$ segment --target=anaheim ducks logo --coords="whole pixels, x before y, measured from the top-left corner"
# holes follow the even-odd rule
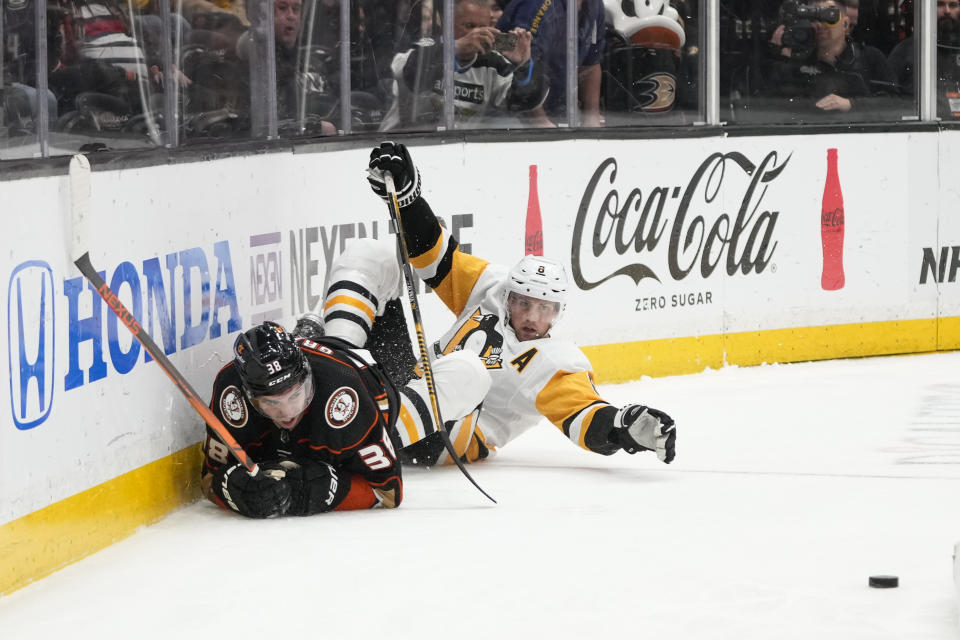
[[[349,387],[340,387],[331,394],[326,404],[325,413],[325,417],[328,424],[335,429],[344,428],[354,419],[358,412],[358,397],[356,391]]]
[[[236,428],[241,428],[247,423],[248,417],[248,411],[241,391],[235,386],[231,385],[224,389],[221,395],[219,403],[221,413],[228,424]]]
[[[640,111],[651,113],[657,113],[671,110],[675,104],[677,89],[677,80],[672,74],[664,72],[658,72],[646,76],[635,82],[637,100],[640,102]]]

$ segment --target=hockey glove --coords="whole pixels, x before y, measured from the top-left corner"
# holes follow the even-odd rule
[[[405,145],[388,141],[376,147],[371,151],[367,178],[373,191],[385,201],[389,203],[390,197],[385,186],[384,172],[391,172],[397,193],[398,203],[401,208],[408,206],[419,197],[421,190],[421,182],[420,175]]]
[[[292,334],[294,338],[298,337],[313,341],[323,338],[325,334],[323,319],[316,314],[307,312],[298,319]]]
[[[351,483],[349,474],[340,476],[332,466],[324,462],[309,458],[300,458],[295,461],[287,459],[278,465],[291,489],[292,502],[287,515],[303,516],[326,512],[335,508],[349,492]]]
[[[263,470],[252,477],[241,464],[236,464],[215,473],[212,486],[214,493],[231,509],[244,516],[252,518],[271,518],[285,515],[291,506],[291,487],[282,478]]]
[[[626,452],[632,454],[642,450],[654,450],[660,460],[669,464],[675,457],[676,428],[673,419],[662,411],[635,404],[625,406],[618,411],[614,422],[619,443]]]

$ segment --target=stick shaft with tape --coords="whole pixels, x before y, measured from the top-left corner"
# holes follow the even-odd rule
[[[402,268],[412,315],[424,378],[430,399],[432,412],[437,429],[447,451],[462,473],[482,494],[496,504],[495,499],[480,486],[466,469],[453,447],[441,415],[435,384],[424,333],[414,278],[407,251],[406,243],[402,229],[400,209],[393,178],[389,172],[385,172],[385,186],[390,197],[389,204],[391,217],[395,222]]]
[[[103,280],[92,265],[88,253],[84,253],[74,263],[111,310],[157,363],[164,372],[183,394],[191,405],[217,434],[234,456],[252,475],[258,471],[257,464],[253,461],[212,411],[149,335]]]

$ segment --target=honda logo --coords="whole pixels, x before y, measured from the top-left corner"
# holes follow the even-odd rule
[[[54,385],[54,332],[55,326],[54,285],[52,269],[46,262],[36,260],[25,262],[16,267],[11,276],[8,291],[8,340],[10,396],[14,423],[18,429],[24,430],[36,427],[48,418],[52,404]]]

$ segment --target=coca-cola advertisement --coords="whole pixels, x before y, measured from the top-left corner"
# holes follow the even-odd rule
[[[571,247],[571,271],[576,285],[583,290],[590,290],[615,277],[627,277],[639,286],[644,279],[680,282],[695,274],[706,280],[719,268],[728,275],[762,273],[776,251],[777,243],[774,236],[780,211],[765,209],[763,200],[768,186],[775,181],[789,164],[789,157],[783,158],[773,150],[756,163],[739,152],[710,154],[698,167],[686,185],[656,185],[646,191],[636,186],[626,191],[617,186],[618,164],[616,158],[608,158],[597,167],[590,179],[577,212]],[[746,182],[741,201],[734,212],[723,206],[732,182]]]
[[[642,332],[633,327],[603,333],[603,338],[614,340],[616,335],[683,335],[722,334],[727,294],[736,280],[769,282],[780,258],[788,256],[794,243],[782,220],[790,209],[788,186],[796,163],[791,149],[766,149],[754,152],[743,150],[705,153],[670,172],[638,168],[633,159],[612,155],[599,161],[588,176],[578,202],[569,239],[570,277],[577,290],[613,303],[621,317],[629,316],[644,326]]]
[[[857,324],[876,318],[909,317],[918,304],[934,309],[927,292],[916,290],[917,274],[910,274],[911,246],[936,229],[920,217],[905,215],[911,208],[903,184],[903,170],[890,157],[909,158],[906,137],[864,136],[818,136],[744,137],[723,140],[602,140],[578,143],[576,153],[560,143],[532,143],[511,146],[512,156],[485,149],[470,154],[464,168],[482,184],[457,189],[430,190],[430,166],[425,167],[425,192],[437,212],[471,210],[474,225],[468,237],[473,253],[498,264],[511,265],[525,253],[538,253],[565,263],[570,281],[570,302],[558,331],[586,346],[694,337],[702,347],[713,339],[711,363],[723,364],[740,338],[751,345],[754,332]],[[769,337],[774,348],[786,348],[794,336]],[[449,160],[435,160],[436,171],[452,164]]]

